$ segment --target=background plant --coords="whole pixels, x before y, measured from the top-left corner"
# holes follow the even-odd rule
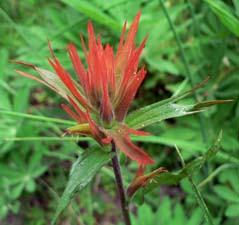
[[[64,113],[58,109],[59,98],[53,93],[33,82],[16,76],[13,66],[6,60],[15,58],[35,64],[48,67],[45,55],[49,55],[46,43],[47,36],[51,39],[59,57],[67,69],[72,69],[65,53],[65,45],[71,41],[79,45],[79,31],[84,32],[88,19],[93,20],[98,32],[102,33],[104,43],[109,42],[115,45],[126,17],[132,20],[139,7],[143,10],[140,29],[137,37],[139,42],[147,32],[150,36],[142,58],[142,63],[146,64],[149,73],[131,110],[168,97],[172,94],[190,89],[190,82],[176,41],[164,12],[158,1],[111,1],[104,3],[100,1],[63,1],[53,2],[23,1],[22,2],[6,1],[0,2],[0,31],[2,35],[0,42],[1,58],[0,62],[1,126],[1,134],[0,189],[2,194],[0,200],[0,216],[3,224],[16,224],[18,220],[25,224],[44,224],[52,218],[58,198],[65,186],[70,166],[75,160],[76,149],[80,152],[86,145],[84,137],[78,139],[79,148],[71,138],[62,139],[55,137],[61,135],[66,124],[50,120],[34,120],[7,114],[2,110],[66,119]],[[205,164],[199,174],[194,177],[213,217],[221,224],[238,224],[237,206],[238,207],[238,152],[239,110],[238,101],[225,105],[219,105],[203,114],[204,122],[200,122],[197,116],[193,116],[165,121],[147,129],[156,135],[137,139],[159,164],[173,171],[181,168],[174,146],[178,146],[184,159],[189,161],[204,153],[216,138],[220,130],[223,129],[222,148],[210,162]],[[238,4],[236,0],[231,2],[227,1],[164,1],[168,13],[180,38],[195,85],[210,75],[211,79],[208,84],[198,92],[199,99],[238,99],[238,43],[236,25],[238,21]],[[71,220],[73,224],[102,224],[106,221],[115,224],[119,215],[115,215],[114,188],[112,181],[112,174],[104,167],[102,172],[96,176],[95,181],[84,190],[62,215],[62,221]],[[186,218],[191,218],[198,210],[196,201],[188,181],[184,180],[179,186],[163,186],[155,189],[147,195],[145,206],[156,218],[158,206],[165,201],[157,196],[170,196],[170,202],[176,202],[170,207],[171,213],[175,213],[174,204],[180,204]],[[133,178],[136,167],[132,162],[123,169],[124,179],[127,183]],[[186,98],[182,103],[194,102],[194,98]],[[203,125],[205,133],[203,138],[199,135]],[[95,147],[93,143],[88,141],[88,145]],[[125,162],[123,155],[120,162]],[[37,137],[32,140],[27,137]]]

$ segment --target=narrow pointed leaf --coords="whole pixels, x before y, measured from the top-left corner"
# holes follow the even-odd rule
[[[198,172],[203,165],[204,165],[206,161],[212,158],[216,155],[220,148],[221,136],[222,134],[220,133],[218,138],[213,145],[204,155],[197,158],[188,163],[185,167],[177,172],[168,172],[160,173],[158,176],[154,177],[153,181],[148,183],[148,185],[144,187],[144,194],[149,192],[155,188],[162,184],[173,185],[174,185],[178,184],[181,180]]]
[[[71,94],[70,93],[66,88],[62,81],[60,79],[56,74],[52,72],[41,68],[35,67],[35,69],[43,79],[44,80],[50,85],[56,89],[63,98],[67,99],[67,95]]]
[[[199,108],[208,107],[213,105],[220,104],[226,102],[230,102],[233,100],[223,100],[205,101],[200,103],[196,103],[191,105],[180,105],[175,103],[186,97],[194,92],[203,86],[208,82],[209,78],[208,76],[207,78],[193,88],[181,94],[173,96],[172,97],[152,104],[135,111],[131,113],[126,117],[125,121],[128,126],[134,129],[139,129],[160,121],[171,118],[184,116],[195,113],[200,112]]]
[[[187,106],[186,109],[175,104],[174,103],[186,97],[204,85],[209,79],[210,78],[206,78],[205,80],[200,83],[195,87],[181,94],[173,96],[172,97],[152,104],[135,111],[129,114],[126,119],[126,123],[131,127],[135,129],[138,129],[163,120],[166,119],[185,115],[185,111],[190,109],[194,107],[190,106]],[[152,114],[155,113],[155,115]]]
[[[233,14],[230,8],[222,1],[208,0],[204,0],[215,14],[219,17],[222,23],[231,31],[237,36],[239,36],[239,19],[233,15]]]
[[[84,14],[89,18],[93,19],[94,20],[98,23],[100,23],[108,27],[113,30],[117,30],[117,31],[121,30],[121,25],[111,17],[105,13],[93,4],[92,3],[91,1],[83,1],[73,0],[69,1],[65,0],[60,0],[64,3],[71,6],[72,7],[80,12]]]
[[[101,167],[105,165],[109,160],[112,156],[112,154],[111,153],[107,153],[103,151],[97,150],[89,150],[85,152],[84,152],[73,165],[72,167],[67,185],[65,189],[58,205],[54,216],[51,224],[53,225],[56,223],[57,219],[62,211],[67,207],[70,202],[72,198],[74,198],[75,194],[83,189],[94,177]]]
[[[159,103],[158,107],[154,104],[140,109],[137,111],[132,113],[126,118],[126,122],[129,127],[136,129],[142,128],[157,122],[159,122],[166,119],[183,116],[194,113],[194,112],[190,111],[194,108],[194,105],[180,105],[172,103],[167,103],[164,105],[160,105]],[[152,106],[151,108],[149,107]]]
[[[201,112],[200,108],[208,107],[219,104],[227,102],[232,102],[232,100],[222,100],[206,101],[190,105],[182,105],[174,103],[175,102],[186,96],[187,95],[179,95],[166,100],[161,101],[142,108],[136,111],[131,113],[126,119],[127,126],[137,129],[145,127],[154,123],[159,122],[166,119],[184,116],[187,115],[199,112]]]
[[[13,116],[23,118],[27,118],[32,120],[48,122],[64,124],[65,125],[70,125],[72,126],[76,124],[76,122],[68,120],[60,119],[49,117],[42,116],[29,114],[16,112],[12,111],[2,110],[0,108],[0,114],[5,115]]]
[[[61,80],[56,74],[44,69],[36,67],[35,65],[20,61],[16,60],[10,60],[11,62],[26,66],[27,67],[34,69],[40,75],[42,79],[39,79],[39,78],[32,75],[19,70],[16,70],[16,73],[17,72],[23,76],[24,76],[41,83],[47,86],[51,89],[59,94],[64,98],[67,99],[67,95],[71,94],[70,93],[67,89],[64,84]]]

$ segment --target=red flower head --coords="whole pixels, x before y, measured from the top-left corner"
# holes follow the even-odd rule
[[[44,84],[59,94],[68,101],[71,107],[62,103],[62,108],[79,124],[75,126],[67,129],[67,133],[75,133],[93,136],[101,145],[108,144],[113,140],[117,147],[129,157],[137,162],[141,165],[145,165],[154,163],[152,159],[142,150],[132,143],[130,139],[130,134],[141,135],[147,135],[148,133],[131,129],[124,124],[124,119],[128,111],[129,107],[135,96],[139,87],[144,79],[147,71],[143,68],[138,71],[139,58],[148,37],[144,39],[138,48],[135,47],[135,37],[138,27],[140,16],[140,12],[138,12],[130,28],[126,39],[125,40],[126,26],[126,22],[124,25],[118,48],[116,55],[114,56],[113,47],[108,44],[104,47],[101,42],[100,34],[96,40],[93,27],[90,21],[88,24],[88,51],[81,34],[81,40],[87,63],[87,69],[84,67],[75,47],[72,43],[67,47],[70,58],[79,80],[78,82],[74,81],[68,72],[64,69],[59,61],[54,54],[49,41],[49,46],[52,57],[48,59],[51,65],[54,69],[55,73],[39,68],[33,65],[21,62],[16,62],[30,67],[37,71],[42,79],[37,78],[24,72],[16,70],[21,74]]]

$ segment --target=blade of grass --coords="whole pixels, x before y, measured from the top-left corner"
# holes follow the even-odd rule
[[[29,47],[33,47],[29,44],[29,42],[27,38],[23,32],[17,25],[8,15],[1,7],[0,10],[0,15],[2,15],[2,16],[9,24],[10,25],[14,28],[26,43]]]
[[[44,121],[48,122],[59,123],[67,125],[76,125],[76,122],[71,121],[67,120],[61,119],[52,118],[43,116],[39,116],[27,114],[15,112],[10,111],[0,110],[0,114],[14,116],[19,117],[26,118],[34,120]]]
[[[191,176],[188,175],[188,179],[191,184],[197,200],[199,205],[201,208],[204,214],[206,221],[211,225],[215,224],[213,223],[211,215],[203,198],[196,185],[193,180]],[[177,146],[175,144],[175,148],[177,153],[179,157],[183,168],[185,167],[185,162]]]
[[[41,137],[12,137],[8,138],[4,138],[0,139],[0,141],[20,141],[18,142],[25,141],[46,141],[55,142],[60,141],[64,142],[75,141],[93,141],[93,139],[89,137]],[[134,141],[137,141],[149,143],[153,143],[162,144],[168,146],[174,146],[175,140],[167,139],[154,136],[147,136],[147,138],[145,139],[141,137],[135,137],[136,136],[132,137],[133,142]],[[218,152],[217,157],[217,158],[227,162],[230,163],[234,163],[238,164],[239,162],[239,160],[235,157],[223,152]],[[178,144],[179,145],[187,147],[189,146],[187,144],[183,142],[180,145],[180,141]],[[204,147],[200,148],[197,146],[199,148],[198,151],[200,151],[205,148]]]
[[[192,5],[190,1],[191,0],[186,0],[187,5],[189,10],[192,17],[193,24],[192,22],[194,32],[195,34],[193,35],[196,35],[194,39],[197,44],[194,46],[196,47],[199,54],[197,54],[197,57],[194,57],[196,64],[200,65],[203,61],[205,64],[205,58],[204,58],[201,45],[202,45],[201,41],[202,39],[201,34],[199,28],[200,27],[199,20],[201,18],[196,15]],[[198,72],[203,77],[205,77],[204,72],[203,66]],[[200,14],[202,14],[201,12]]]
[[[184,89],[188,83],[188,78],[185,78],[183,81],[176,90],[173,94],[172,97],[174,97],[182,93],[182,89],[183,91]]]
[[[84,23],[87,19],[85,18],[81,18],[79,19],[72,22],[74,23],[68,24],[62,27],[53,34],[55,35],[52,35],[48,38],[52,41],[51,42],[58,38],[64,33],[69,30],[73,28],[73,27],[78,25],[77,30],[79,26],[80,28],[80,24]],[[38,50],[46,49],[48,48],[47,41],[47,37],[46,40],[40,44],[39,45]]]
[[[8,26],[9,26],[16,30],[16,31],[32,52],[33,52],[41,58],[40,52],[39,49],[36,49],[36,46],[31,43],[33,42],[29,42],[27,35],[25,35],[24,31],[20,28],[18,24],[13,20],[12,19],[0,6],[0,17],[2,14],[2,16],[5,20],[6,21],[8,22]],[[44,60],[43,63],[45,63]]]
[[[204,200],[201,194],[193,180],[192,177],[189,176],[188,179],[192,186],[193,190],[195,194],[199,205],[204,213],[205,218],[207,222],[211,225],[213,225],[214,224],[210,213]]]
[[[239,168],[239,164],[237,163],[232,163],[228,164],[224,164],[219,167],[212,172],[208,177],[200,182],[197,186],[197,188],[201,188],[209,182],[222,171],[227,169],[238,168]]]
[[[0,141],[8,141],[6,142],[15,141],[19,141],[17,142],[26,141],[39,141],[56,142],[60,141],[64,142],[75,141],[79,140],[80,141],[93,141],[93,139],[89,137],[11,137],[7,138],[4,138],[0,139]],[[174,146],[175,142],[175,140],[167,139],[154,136],[147,136],[145,139],[141,137],[133,136],[132,137],[132,141],[137,141],[149,143],[162,144],[168,146]],[[237,158],[230,155],[224,152],[219,151],[217,155],[217,159],[219,160],[223,160],[225,162],[238,164],[239,162]],[[180,141],[176,143],[181,146],[183,149],[183,147],[187,148],[191,147],[185,142],[180,142]],[[202,153],[204,148],[205,147],[196,145],[193,147],[197,147],[199,152],[200,150]]]
[[[16,91],[9,86],[5,81],[1,80],[0,81],[0,86],[10,93],[10,94],[15,95],[16,95]]]
[[[239,35],[239,21],[238,17],[234,16],[232,11],[230,7],[222,1],[204,0],[215,14],[216,14],[224,25],[232,32],[238,37]]]
[[[31,50],[32,51],[33,51],[38,55],[40,56],[39,51],[37,51],[34,45],[30,42],[29,42],[28,38],[25,34],[20,28],[16,22],[15,24],[15,20],[14,22],[10,16],[9,18],[9,16],[0,6],[0,16],[1,14],[3,18],[7,21],[9,26],[14,27],[12,28],[16,30],[16,31],[21,37],[27,45]]]
[[[89,1],[83,1],[73,0],[69,1],[65,0],[62,0],[60,1],[72,7],[76,10],[84,14],[93,20],[106,26],[112,30],[119,31],[121,31],[122,27],[122,25],[112,18]]]
[[[52,141],[52,142],[59,141],[75,141],[73,140],[78,141],[92,141],[93,139],[89,137],[78,137],[74,139],[73,137],[63,137],[65,138],[61,137],[15,137],[11,138],[6,138],[0,139],[0,140],[7,141],[49,141],[47,142]]]
[[[168,13],[167,9],[164,4],[162,0],[159,0],[160,4],[167,19],[174,36],[175,39],[179,49],[184,66],[186,74],[192,87],[196,86],[194,84],[193,78],[189,65],[186,55],[182,46],[182,43],[178,34],[177,33],[173,23]],[[198,114],[200,122],[201,130],[203,139],[205,144],[207,143],[208,139],[207,129],[205,129],[206,125],[205,127],[206,122],[204,117],[202,114]],[[199,102],[199,96],[197,95],[197,91],[195,91],[194,94],[194,98],[196,102]]]

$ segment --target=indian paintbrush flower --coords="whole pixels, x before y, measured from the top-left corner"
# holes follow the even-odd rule
[[[127,155],[127,156],[141,165],[153,164],[154,162],[145,152],[134,144],[130,138],[130,134],[139,135],[148,135],[148,133],[132,129],[125,124],[124,121],[130,105],[134,99],[138,89],[145,77],[146,71],[144,67],[138,69],[140,56],[145,45],[147,36],[142,42],[137,49],[135,46],[135,38],[140,17],[140,12],[138,12],[132,23],[126,38],[125,39],[126,27],[126,22],[125,22],[119,44],[116,54],[114,54],[113,47],[108,44],[102,45],[100,34],[96,39],[93,27],[91,22],[88,22],[88,49],[87,49],[83,36],[80,36],[87,64],[87,69],[85,69],[76,49],[75,45],[71,43],[67,47],[68,53],[79,81],[73,80],[72,76],[63,68],[53,51],[49,40],[48,43],[52,58],[47,59],[55,71],[54,73],[27,63],[16,61],[18,63],[32,68],[39,73],[41,79],[22,71],[16,70],[20,74],[37,81],[45,85],[63,97],[70,105],[61,104],[62,108],[77,122],[77,125],[67,129],[67,133],[72,134],[90,135],[102,145],[110,144],[113,140],[117,148]]]

